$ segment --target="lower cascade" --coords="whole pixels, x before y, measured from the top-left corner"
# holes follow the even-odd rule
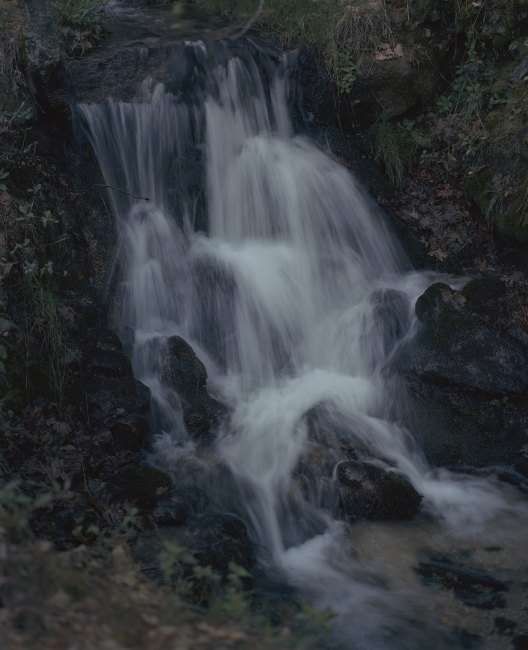
[[[196,513],[231,513],[245,521],[259,568],[271,583],[290,585],[304,601],[334,611],[332,647],[357,649],[474,647],[452,634],[461,611],[442,591],[426,589],[421,580],[442,569],[441,550],[465,549],[484,557],[484,549],[507,543],[519,553],[528,513],[516,494],[490,475],[430,468],[401,418],[400,402],[406,398],[395,373],[399,358],[411,345],[417,326],[413,304],[436,277],[412,270],[383,216],[346,167],[307,138],[295,134],[290,112],[294,81],[289,56],[249,40],[245,49],[189,40],[175,56],[172,78],[163,85],[146,79],[136,101],[78,105],[75,109],[102,169],[110,194],[120,239],[116,258],[118,330],[130,349],[135,375],[151,389],[155,438],[150,461],[166,471],[195,501]],[[436,551],[420,563],[417,550],[432,546]],[[419,524],[409,521],[419,512]]]

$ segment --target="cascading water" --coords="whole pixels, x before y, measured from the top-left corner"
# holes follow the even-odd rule
[[[413,594],[404,579],[380,578],[380,568],[361,560],[345,525],[334,520],[324,484],[309,494],[297,488],[292,475],[309,442],[308,412],[317,407],[365,456],[406,475],[425,499],[423,507],[451,534],[486,536],[496,521],[522,513],[512,496],[499,490],[489,479],[431,471],[405,431],[391,421],[395,396],[390,379],[391,359],[400,344],[413,336],[413,303],[431,281],[427,275],[412,272],[383,220],[347,169],[303,137],[295,137],[289,115],[285,61],[278,53],[234,54],[226,47],[215,45],[216,59],[202,42],[189,42],[183,50],[193,83],[173,81],[170,90],[146,80],[136,102],[78,106],[107,184],[130,193],[110,192],[120,236],[119,262],[123,275],[121,326],[133,327],[135,340],[132,356],[135,375],[150,387],[157,430],[154,457],[188,485],[194,482],[210,492],[210,507],[238,512],[261,547],[261,561],[270,572],[277,571],[320,607],[330,605],[336,613],[336,643],[348,648],[422,648],[434,629],[439,648],[454,645],[425,612],[423,594]],[[231,407],[231,416],[220,432],[213,450],[217,460],[229,468],[229,489],[218,485],[195,453],[195,445],[187,435],[177,394],[161,382],[160,373],[167,337],[178,334],[188,341],[208,368],[210,388]],[[387,297],[393,299],[392,327],[381,314]]]

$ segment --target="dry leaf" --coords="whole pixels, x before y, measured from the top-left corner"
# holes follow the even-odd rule
[[[519,271],[517,271],[512,274],[508,276],[506,275],[501,278],[508,286],[512,286],[523,278],[523,273]]]
[[[447,256],[448,258],[448,254],[443,252],[442,250],[438,248],[438,249],[427,254],[430,256],[435,256],[439,261],[443,261]]]
[[[401,44],[397,44],[393,50],[388,44],[381,44],[379,49],[375,56],[375,59],[380,61],[393,59],[394,58],[403,57],[403,49]]]

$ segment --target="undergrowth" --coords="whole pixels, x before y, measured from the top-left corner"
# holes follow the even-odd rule
[[[348,92],[361,58],[376,51],[381,42],[387,39],[391,32],[391,28],[385,0],[356,0],[346,3],[341,0],[267,0],[259,24],[278,31],[286,44],[300,43],[312,46],[320,52],[329,71],[342,91]],[[257,10],[258,4],[257,0],[201,0],[201,4],[210,10],[234,17],[241,21],[246,19]]]
[[[53,5],[57,14],[61,36],[62,44],[68,54],[74,56],[82,55],[86,50],[90,49],[98,43],[107,30],[108,10],[108,0],[53,0]]]

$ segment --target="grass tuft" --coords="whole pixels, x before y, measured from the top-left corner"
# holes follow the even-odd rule
[[[375,162],[383,166],[389,179],[394,186],[400,186],[405,174],[411,171],[414,159],[416,145],[411,133],[400,125],[390,120],[384,114],[377,123],[372,126],[369,133],[371,142],[371,148]]]

